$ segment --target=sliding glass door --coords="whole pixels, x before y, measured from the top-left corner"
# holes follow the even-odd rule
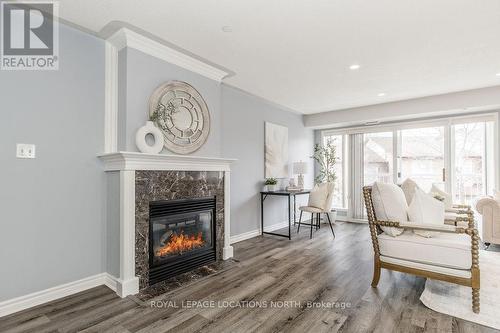
[[[323,140],[335,140],[339,158],[334,205],[340,210],[347,208],[347,216],[352,219],[362,219],[364,215],[364,204],[361,190],[363,186],[371,185],[376,181],[399,184],[408,178],[413,179],[425,192],[429,192],[434,185],[452,194],[454,203],[472,204],[477,197],[492,193],[492,189],[499,186],[497,181],[500,171],[494,160],[498,158],[498,144],[495,140],[498,136],[498,124],[495,115],[481,115],[476,117],[453,117],[430,121],[399,123],[401,124],[348,129],[344,131],[338,130],[323,132]]]
[[[424,191],[428,192],[431,188],[433,184],[442,183],[446,180],[445,163],[445,130],[444,126],[405,129],[397,131],[398,139],[398,182],[402,182],[407,178],[413,179]]]
[[[452,125],[452,152],[454,156],[453,160],[452,181],[451,187],[455,203],[471,204],[472,200],[487,193],[488,148],[491,144],[488,133],[488,127],[491,125],[487,122],[473,122],[469,123],[457,124]]]
[[[363,136],[363,171],[364,185],[372,185],[375,181],[384,182],[393,182],[393,156],[394,158],[393,149],[393,132],[376,132],[374,133],[365,133]]]
[[[491,170],[493,166],[493,155],[491,147],[493,147],[493,121],[486,121],[468,122],[457,120],[441,126],[397,130],[398,170],[398,183],[402,182],[407,178],[413,179],[425,191],[429,191],[434,184],[452,195],[455,203],[471,204],[472,200],[487,193],[487,184],[493,184],[494,174]]]

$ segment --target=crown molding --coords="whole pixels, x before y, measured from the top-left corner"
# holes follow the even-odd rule
[[[131,30],[126,28],[121,28],[112,35],[106,41],[114,46],[118,51],[126,47],[133,48],[147,54],[201,75],[218,82],[221,82],[229,73],[223,70],[187,54],[170,47]]]

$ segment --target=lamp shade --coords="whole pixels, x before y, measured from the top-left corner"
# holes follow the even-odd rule
[[[306,174],[307,172],[308,166],[306,162],[302,162],[301,160],[301,162],[297,162],[293,163],[293,173],[296,174]]]

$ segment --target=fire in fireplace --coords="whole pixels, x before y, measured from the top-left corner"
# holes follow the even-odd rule
[[[181,229],[181,233],[182,234],[178,235],[174,232],[167,232],[163,235],[167,235],[170,239],[167,244],[162,246],[155,252],[155,256],[163,257],[167,255],[174,254],[183,254],[183,253],[203,246],[205,243],[202,236],[202,232],[199,232],[196,238],[194,235],[186,236]]]
[[[188,199],[150,202],[149,245],[150,270],[149,275],[150,285],[168,278],[214,261],[216,257],[215,226],[215,197]]]

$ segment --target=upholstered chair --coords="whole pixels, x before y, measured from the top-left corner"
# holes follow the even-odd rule
[[[327,183],[318,184],[314,186],[309,195],[308,205],[299,207],[300,215],[298,224],[297,233],[299,233],[301,225],[305,225],[310,226],[310,238],[312,238],[313,228],[319,229],[320,227],[321,214],[325,214],[329,223],[334,239],[335,235],[333,228],[330,218],[329,213],[331,209],[333,198],[334,182],[325,182]],[[302,222],[302,216],[303,212],[311,213],[311,219],[310,223],[306,223]]]
[[[475,313],[480,313],[480,302],[479,298],[480,286],[479,251],[479,238],[478,231],[474,227],[473,215],[468,215],[468,219],[465,227],[459,227],[454,225],[440,224],[421,224],[410,222],[403,216],[400,221],[378,219],[375,212],[380,210],[380,193],[374,201],[371,186],[365,186],[363,192],[374,253],[374,270],[372,282],[372,287],[377,287],[382,268],[467,286],[472,288],[472,308]],[[381,203],[387,206],[394,206],[394,202],[406,204],[403,193],[401,193],[402,198]],[[430,238],[422,237],[416,234],[415,230],[419,233],[423,231],[432,232],[438,234]],[[399,206],[394,209],[404,212]],[[377,201],[377,210],[373,205]]]
[[[482,240],[488,247],[491,243],[496,244],[500,244],[500,201],[495,199],[492,197],[485,197],[478,200],[476,204],[476,208],[478,212],[482,215]]]

